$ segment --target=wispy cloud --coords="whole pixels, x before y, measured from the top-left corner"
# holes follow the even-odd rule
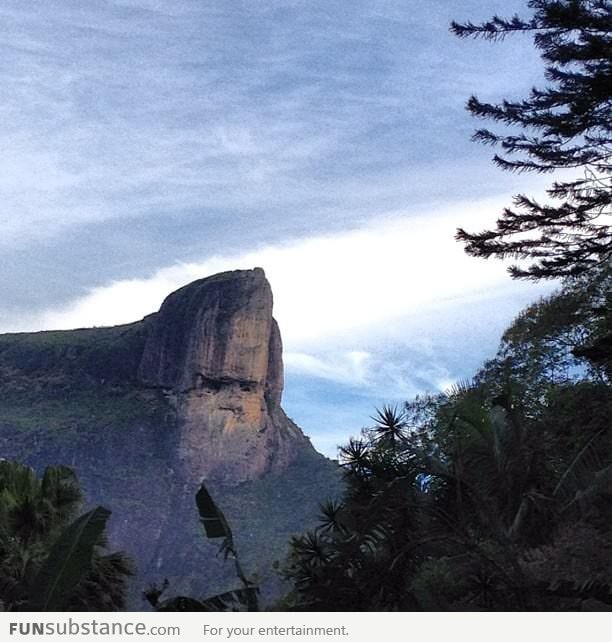
[[[352,350],[334,354],[333,359],[328,359],[303,352],[291,351],[284,354],[285,367],[297,374],[303,374],[340,382],[345,384],[363,386],[367,384],[368,362],[371,358],[371,353],[361,350]]]
[[[461,64],[451,54],[462,46],[447,34],[448,18],[438,3],[407,7],[396,2],[354,2],[349,16],[342,2],[265,2],[253,4],[191,1],[172,4],[149,1],[94,3],[52,0],[44,5],[10,2],[3,7],[0,46],[5,62],[0,74],[5,91],[2,107],[0,186],[2,229],[0,246],[26,245],[33,239],[52,239],[72,227],[124,218],[179,217],[197,207],[217,235],[225,228],[214,212],[246,211],[263,217],[270,208],[292,219],[308,214],[319,228],[331,212],[346,216],[376,192],[371,186],[378,183],[395,208],[428,185],[449,185],[465,197],[464,174],[454,158],[457,145],[469,150],[462,103],[471,88],[461,86],[461,99],[452,90],[478,58],[466,48]],[[485,156],[471,150],[471,161],[486,166]],[[497,63],[509,64],[494,51]]]
[[[288,370],[355,386],[375,388],[381,374],[397,388],[404,390],[442,381],[450,375],[443,355],[436,355],[433,343],[455,326],[457,319],[469,317],[469,309],[479,312],[490,299],[521,300],[537,291],[533,286],[511,282],[502,263],[480,261],[467,257],[453,236],[458,214],[471,219],[474,225],[484,224],[500,203],[490,201],[458,205],[452,212],[442,210],[419,217],[405,217],[398,211],[346,232],[299,239],[238,254],[221,254],[203,261],[164,267],[145,279],[119,280],[93,290],[68,304],[44,310],[11,329],[54,329],[116,324],[136,320],[157,309],[166,295],[189,281],[224,270],[260,266],[265,269],[275,294],[275,313],[283,333]],[[392,358],[388,366],[381,365],[393,351],[408,352],[410,359]],[[405,367],[417,355],[429,362],[426,373],[422,366]]]
[[[265,0],[249,3],[226,0],[109,0],[105,2],[5,0],[0,8],[0,81],[4,90],[0,110],[0,326],[4,331],[128,322],[157,308],[165,294],[193,279],[221,270],[262,265],[271,280],[285,340],[289,378],[316,381],[321,393],[341,387],[374,395],[400,396],[448,381],[477,357],[532,289],[508,282],[502,266],[468,259],[451,237],[457,224],[477,229],[486,214],[495,215],[510,193],[540,185],[491,168],[486,151],[468,141],[474,125],[462,106],[470,92],[492,101],[512,91],[519,96],[540,77],[534,53],[521,42],[461,42],[447,33],[450,19],[485,19],[489,12],[512,13],[523,9],[524,0],[491,0],[485,9],[479,0],[353,0],[350,5],[340,0]],[[467,324],[470,316],[485,338],[469,348],[453,345],[452,318]],[[498,296],[494,322],[483,328],[484,294]]]

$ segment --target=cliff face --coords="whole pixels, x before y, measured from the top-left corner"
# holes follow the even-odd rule
[[[272,315],[272,293],[261,269],[225,273],[195,282],[171,294],[158,311],[139,322],[123,326],[70,331],[0,335],[0,457],[16,459],[41,470],[48,464],[65,464],[75,469],[90,504],[102,504],[112,509],[112,543],[136,558],[140,572],[135,581],[133,608],[141,608],[139,593],[148,582],[168,578],[175,592],[206,595],[233,586],[232,568],[216,557],[217,547],[202,540],[193,496],[203,478],[230,521],[247,569],[274,584],[270,563],[283,557],[283,548],[291,536],[313,526],[319,503],[340,487],[337,467],[320,455],[280,407],[283,384],[281,336]]]
[[[159,313],[147,318],[147,338],[137,374],[139,381],[148,386],[162,389],[176,410],[179,432],[177,456],[180,475],[188,482],[199,482],[202,478],[237,483],[257,478],[271,471],[284,470],[295,458],[299,449],[310,446],[302,433],[286,416],[280,406],[283,383],[282,348],[278,326],[272,316],[272,293],[263,271],[257,268],[253,270],[228,272],[194,282],[170,295],[161,306]]]
[[[282,389],[282,373],[281,356],[276,350],[271,363],[269,358],[271,341],[278,341],[278,330],[272,316],[272,292],[261,267],[250,270],[227,272],[193,282],[168,296],[157,314],[147,318],[150,327],[138,373],[139,379],[149,385],[184,391],[200,388],[208,382],[214,385],[234,381],[249,386],[273,386],[279,394]]]

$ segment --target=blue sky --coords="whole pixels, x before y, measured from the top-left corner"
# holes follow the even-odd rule
[[[504,174],[490,164],[491,151],[468,140],[477,124],[463,108],[471,92],[489,100],[520,96],[541,79],[541,64],[528,39],[514,38],[498,43],[458,40],[447,31],[450,20],[486,19],[496,10],[506,16],[524,7],[517,0],[374,0],[364,1],[98,0],[4,0],[0,9],[0,223],[0,332],[115,323],[136,319],[155,309],[166,294],[184,283],[219,270],[261,265],[272,283],[286,354],[285,409],[327,454],[367,422],[374,407],[445,386],[472,373],[482,359],[493,354],[501,331],[523,306],[544,292],[544,287],[510,281],[502,264],[467,258],[452,238],[456,225],[477,229],[493,220],[515,191],[541,194],[544,183],[534,177]]]

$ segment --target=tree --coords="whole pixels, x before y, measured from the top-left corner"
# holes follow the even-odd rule
[[[341,502],[328,501],[321,506],[320,526],[291,540],[289,555],[281,574],[292,583],[292,592],[284,599],[284,607],[290,610],[326,611],[403,610],[419,610],[409,587],[417,555],[422,551],[416,507],[422,497],[414,480],[421,470],[417,460],[409,456],[408,429],[404,413],[396,408],[385,407],[375,415],[373,428],[364,430],[360,439],[353,439],[340,450],[340,460],[348,487]]]
[[[49,466],[40,480],[33,469],[16,462],[0,460],[0,600],[3,610],[107,611],[125,609],[127,578],[133,574],[131,561],[122,553],[106,553],[105,530],[110,511],[99,506],[75,519],[82,502],[82,494],[73,470],[62,466]]]
[[[549,401],[549,392],[566,384],[574,384],[581,380],[599,383],[604,391],[606,382],[611,382],[612,349],[604,349],[612,336],[612,265],[588,275],[582,275],[566,281],[560,289],[525,308],[503,333],[497,354],[492,359],[487,360],[476,375],[476,379],[493,395],[500,389],[509,387],[529,405],[532,413],[540,406],[546,406]]]
[[[505,171],[551,173],[560,170],[573,170],[573,177],[553,182],[547,192],[551,200],[543,203],[523,194],[515,195],[513,208],[505,208],[494,229],[472,234],[460,227],[456,238],[465,242],[467,252],[473,256],[524,259],[532,263],[511,266],[509,270],[514,278],[542,279],[574,276],[587,273],[612,260],[612,228],[610,223],[612,195],[612,8],[608,0],[529,0],[527,6],[533,10],[533,15],[528,21],[517,16],[507,19],[496,16],[480,25],[452,23],[451,30],[459,37],[478,37],[495,40],[517,32],[532,32],[534,43],[546,65],[546,78],[551,85],[543,89],[533,88],[527,99],[489,104],[472,95],[466,106],[474,116],[522,129],[522,133],[497,134],[487,129],[476,130],[473,140],[501,147],[502,153],[494,155],[493,162]]]
[[[612,607],[611,530],[612,461],[608,423],[612,400],[589,382],[565,383],[546,412],[536,411],[510,390],[498,390],[493,397],[482,383],[458,385],[448,393],[414,400],[401,411],[387,407],[376,414],[374,426],[339,450],[348,488],[341,501],[322,504],[319,527],[293,539],[283,574],[293,585],[283,604],[289,610],[568,610]]]

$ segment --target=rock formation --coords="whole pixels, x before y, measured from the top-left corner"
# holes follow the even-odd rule
[[[147,337],[137,379],[148,386],[162,388],[176,409],[179,428],[178,458],[181,474],[187,481],[198,481],[204,478],[236,483],[260,477],[271,471],[285,469],[296,456],[298,450],[309,445],[302,433],[287,417],[280,406],[283,383],[282,348],[279,329],[272,315],[272,292],[261,268],[223,273],[194,282],[173,293],[165,300],[157,314],[147,318]]]
[[[168,296],[159,311],[138,322],[122,326],[65,331],[0,335],[0,457],[16,459],[42,470],[47,464],[65,464],[75,469],[90,504],[102,504],[112,509],[112,542],[136,558],[140,572],[134,583],[132,608],[141,608],[140,591],[148,582],[169,578],[173,591],[202,596],[233,587],[232,568],[216,557],[216,547],[201,538],[193,497],[203,478],[230,521],[247,569],[266,579],[268,595],[274,593],[275,580],[270,568],[272,560],[281,558],[289,536],[314,526],[319,502],[336,492],[340,484],[337,466],[317,453],[296,425],[286,416],[280,406],[283,383],[282,350],[279,330],[272,316],[272,294],[262,269],[222,273],[190,284]]]

